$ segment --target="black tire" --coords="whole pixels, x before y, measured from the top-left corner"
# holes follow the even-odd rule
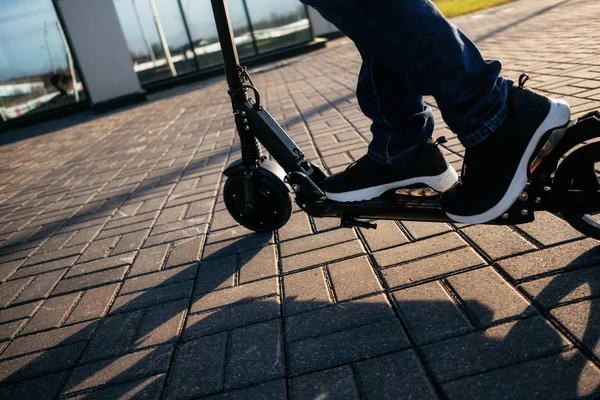
[[[572,153],[560,164],[554,179],[554,187],[563,190],[573,190],[596,191],[600,191],[600,183],[596,169],[600,160],[600,143],[596,142],[581,147]],[[562,212],[561,215],[567,223],[580,232],[589,237],[600,240],[600,215],[596,215]]]
[[[246,228],[256,232],[272,232],[284,226],[290,218],[292,211],[292,203],[290,195],[285,185],[275,177],[263,172],[259,174],[255,191],[256,200],[255,205],[255,209],[250,213],[246,212],[244,199],[243,176],[232,176],[227,179],[224,186],[223,194],[226,207],[233,218],[239,223]]]

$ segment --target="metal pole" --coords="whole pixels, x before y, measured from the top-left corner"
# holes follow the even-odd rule
[[[73,59],[69,48],[68,43],[60,22],[57,22],[56,25],[58,29],[60,35],[62,39],[66,54],[71,76],[72,78],[73,90],[76,102],[79,102],[79,95],[77,85],[77,81],[74,68]]]
[[[53,73],[53,74],[56,73],[56,68],[54,63],[52,54],[48,41],[47,34],[48,36],[47,22],[45,19],[44,24],[44,38],[46,47],[49,57]]]
[[[239,60],[237,50],[234,41],[226,0],[211,0],[212,7],[218,34],[220,44],[225,66],[227,82],[231,89],[241,88],[242,84],[238,75]]]
[[[177,0],[184,26],[185,31],[187,35],[188,39],[193,55],[196,68],[199,71],[200,67],[195,51],[195,49],[190,31],[184,9],[181,0]]]
[[[246,0],[242,0],[243,7],[246,15],[248,27],[252,38],[253,47],[255,52],[255,54],[259,55],[259,50],[254,32],[253,26],[251,20],[249,11]]]
[[[134,9],[134,11],[140,30],[142,34],[145,45],[153,63],[155,66],[156,60],[155,55],[151,45],[145,29],[144,29],[136,2],[136,0],[132,0],[132,4]]]
[[[154,19],[159,35],[165,54],[166,59],[170,69],[173,76],[177,76],[177,73],[173,63],[171,55],[164,33],[154,1],[155,0],[149,0],[153,15]]]

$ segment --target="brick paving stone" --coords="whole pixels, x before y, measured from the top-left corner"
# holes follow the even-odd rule
[[[186,228],[153,235],[147,238],[144,244],[144,247],[147,247],[170,242],[183,239],[191,238],[206,234],[207,228],[208,225],[204,223],[193,226],[187,227]]]
[[[24,319],[13,321],[0,324],[0,340],[4,340],[11,339],[15,336],[28,321],[28,320]]]
[[[257,252],[253,251],[239,253],[238,257],[239,279],[240,284],[277,275],[277,263],[276,246],[266,246]]]
[[[231,333],[225,387],[227,389],[231,389],[265,381],[284,376],[283,349],[283,339],[281,329],[281,323],[278,319],[234,330]]]
[[[328,286],[323,269],[318,268],[285,276],[283,280],[285,295],[284,303],[286,316],[322,307],[329,305],[333,301],[330,297]]]
[[[574,350],[569,352],[553,355],[466,378],[447,383],[443,387],[443,391],[449,399],[483,398],[542,399],[593,398],[598,396],[600,383],[600,370],[580,353]]]
[[[559,352],[569,346],[567,340],[546,321],[540,317],[534,317],[497,326],[484,331],[480,331],[422,347],[422,352],[436,380],[443,382],[479,373],[496,368],[521,362],[536,357]]]
[[[214,213],[214,217],[212,222],[211,229],[216,231],[222,229],[239,225],[227,211],[219,211]]]
[[[0,362],[0,382],[5,384],[22,381],[22,380],[71,368],[75,365],[78,357],[86,344],[81,342],[53,349],[47,349],[37,353]]]
[[[406,243],[408,241],[404,234],[396,224],[394,221],[377,221],[378,228],[375,230],[361,228],[360,231],[372,251],[375,251],[394,246]]]
[[[22,259],[21,260],[17,260],[0,264],[0,282],[4,282],[7,278],[12,277],[15,272],[18,268],[18,267],[26,260]]]
[[[600,252],[594,249],[597,245],[597,241],[590,239],[584,240],[549,248],[536,252],[506,259],[498,262],[499,266],[516,281],[567,268],[573,268],[597,264],[600,260]]]
[[[94,335],[84,353],[82,358],[82,362],[88,362],[98,359],[120,355],[126,353],[133,341],[138,328],[143,316],[143,311],[136,311],[108,317],[102,320]]]
[[[149,233],[149,231],[147,230],[125,234],[121,237],[116,245],[110,254],[112,255],[116,255],[139,249],[142,245]]]
[[[358,388],[351,368],[347,366],[343,366],[323,371],[313,373],[290,379],[290,398],[293,400],[311,400],[316,399],[339,400],[355,400],[360,399],[360,393]]]
[[[357,238],[353,230],[345,229],[339,229],[332,232],[317,234],[281,243],[280,248],[280,253],[282,257],[286,257],[292,255],[305,252],[330,246],[339,243],[351,241]]]
[[[66,322],[66,324],[71,324],[85,321],[101,317],[107,312],[110,303],[116,294],[120,284],[113,284],[90,289],[84,292],[80,300],[74,308]]]
[[[384,267],[400,263],[409,261],[426,256],[451,250],[465,247],[466,243],[456,233],[449,233],[441,236],[412,243],[410,243],[390,249],[377,252],[373,254],[374,259],[379,267]]]
[[[202,295],[193,301],[190,311],[193,313],[207,310],[218,307],[237,304],[249,301],[257,298],[275,295],[279,293],[279,281],[275,278],[270,278],[265,280],[253,282]]]
[[[159,373],[167,370],[171,355],[173,351],[173,345],[162,346],[125,355],[115,358],[101,361],[77,367],[72,373],[68,381],[65,386],[62,394],[68,394],[108,384],[115,384],[130,380]]]
[[[204,215],[202,216],[196,217],[180,221],[176,221],[165,224],[154,226],[151,233],[152,236],[163,234],[175,231],[191,229],[192,230],[196,229],[197,227],[201,225],[209,222],[209,215]]]
[[[237,255],[233,255],[227,257],[202,261],[200,266],[195,284],[194,294],[197,295],[210,292],[214,290],[230,287],[234,285],[237,268]]]
[[[146,273],[153,272],[160,270],[162,266],[169,248],[169,244],[166,244],[143,249],[139,251],[128,276],[134,276]]]
[[[441,224],[436,222],[426,222],[406,221],[402,221],[402,224],[415,239],[423,239],[427,237],[451,231],[452,230],[449,225],[445,224]]]
[[[123,312],[140,309],[167,302],[177,300],[191,296],[193,286],[193,282],[189,281],[163,287],[149,289],[145,291],[135,292],[117,297],[111,308],[110,313]]]
[[[535,214],[536,220],[532,223],[521,225],[518,227],[538,241],[546,246],[583,237],[583,235],[569,226],[568,224],[556,216],[546,212],[539,212]]]
[[[42,273],[49,272],[55,270],[68,268],[72,266],[79,257],[78,255],[70,257],[51,261],[31,266],[23,267],[19,268],[9,279],[15,279],[30,276],[37,275]]]
[[[591,352],[597,357],[600,355],[600,344],[596,339],[600,331],[600,324],[596,315],[599,310],[599,306],[597,300],[587,300],[581,302],[559,307],[551,310],[551,314],[564,326],[568,329],[575,338],[579,341]]]
[[[79,324],[30,335],[16,338],[4,351],[0,356],[0,360],[21,355],[32,352],[36,352],[41,350],[58,346],[62,346],[76,342],[88,340],[94,331],[96,324],[92,321]]]
[[[468,319],[439,282],[433,282],[393,292],[393,296],[397,307],[414,341],[418,344],[422,344],[466,333],[473,329]]]
[[[29,322],[20,334],[27,334],[47,329],[58,327],[64,320],[79,297],[79,293],[75,293],[67,295],[52,298],[46,301],[42,307]]]
[[[273,244],[273,237],[272,233],[264,233],[256,234],[257,233],[243,237],[221,241],[216,243],[206,244],[203,255],[203,260],[205,260],[224,257],[244,251],[253,250],[257,251],[265,246],[269,244]]]
[[[513,288],[491,267],[488,267],[467,272],[449,277],[448,282],[463,301],[466,308],[480,326],[496,323],[511,318],[531,315],[536,312],[525,299]]]
[[[40,378],[30,380],[6,386],[0,388],[0,397],[6,399],[30,399],[53,398],[57,397],[61,388],[68,376],[68,371],[64,371],[59,373],[44,376]]]
[[[166,208],[162,210],[156,222],[156,226],[167,223],[177,221],[182,219],[184,214],[187,210],[187,205],[175,206],[177,207]]]
[[[12,303],[14,305],[44,298],[49,295],[60,280],[64,276],[65,270],[58,270],[42,274],[36,275],[28,285],[18,296]]]
[[[224,309],[220,309],[188,315],[183,334],[184,339],[208,335],[252,324],[270,320],[281,316],[280,311],[281,307],[279,297],[269,297],[229,307]]]
[[[45,262],[59,259],[69,257],[69,256],[80,255],[83,251],[85,246],[78,245],[54,251],[48,252],[30,257],[26,263],[22,266],[27,266]]]
[[[112,251],[116,244],[119,239],[118,237],[113,237],[105,239],[96,240],[90,244],[90,245],[84,252],[79,259],[80,262],[85,262],[97,259],[101,259],[107,256]]]
[[[122,295],[138,291],[176,284],[182,282],[193,280],[196,274],[197,267],[196,263],[191,265],[184,266],[132,278],[126,279],[120,291],[120,295]]]
[[[74,291],[78,291],[119,281],[123,279],[127,271],[127,267],[119,267],[83,275],[61,280],[55,288],[51,295],[58,295]]]
[[[374,293],[383,290],[367,258],[363,256],[331,264],[327,268],[331,277],[331,281],[336,298],[340,301],[347,300],[356,297]]]
[[[509,228],[504,226],[486,226],[481,225],[464,228],[463,232],[492,259],[495,259],[535,249],[533,245],[517,234]]]
[[[361,391],[366,399],[403,398],[437,399],[435,390],[427,377],[426,373],[416,354],[412,349],[378,357],[356,363],[356,369],[357,379],[360,385]]]
[[[72,397],[71,399],[81,400],[85,399],[87,400],[118,399],[132,399],[149,400],[153,399],[157,400],[160,398],[166,377],[164,373],[147,378],[143,378],[129,382],[108,387],[81,395]]]
[[[206,214],[210,214],[213,210],[214,206],[214,199],[205,199],[203,200],[195,201],[190,204],[185,217],[187,218],[191,218],[202,215]]]
[[[141,348],[156,345],[173,341],[177,339],[182,325],[182,321],[184,314],[187,310],[188,300],[184,299],[179,301],[163,304],[146,309],[143,319],[137,333],[133,348]]]
[[[326,247],[304,253],[297,254],[287,257],[281,259],[281,263],[283,272],[290,272],[309,267],[336,261],[357,255],[364,254],[365,250],[359,240],[355,239],[355,240],[345,242],[328,247]]]
[[[42,305],[43,301],[38,301],[36,302],[31,302],[16,306],[12,306],[8,308],[2,309],[0,311],[0,321],[4,322],[24,318],[28,318]]]
[[[111,229],[104,228],[97,237],[96,240],[101,239],[108,238],[129,233],[143,230],[147,229],[151,227],[154,221],[152,220],[145,221],[129,225],[127,225]]]
[[[480,257],[470,248],[465,248],[445,253],[431,257],[412,262],[395,267],[386,269],[382,271],[383,277],[390,287],[397,287],[416,283],[424,280],[438,277],[472,267],[485,264],[484,260]]]
[[[289,374],[296,375],[335,366],[344,363],[355,361],[408,347],[409,343],[398,321],[392,319],[322,336],[287,344]],[[348,346],[349,341],[352,345]]]
[[[0,306],[5,307],[9,305],[17,296],[34,278],[22,278],[20,279],[10,280],[1,284],[0,285]]]
[[[71,247],[88,243],[90,243],[93,239],[101,230],[101,225],[94,226],[83,229],[76,231],[73,237],[69,241],[67,245]]]
[[[199,237],[187,239],[173,244],[171,251],[167,259],[166,266],[168,268],[185,264],[188,264],[199,261],[204,243],[204,236],[199,236]]]
[[[220,394],[203,397],[203,399],[210,400],[252,400],[275,399],[286,399],[286,387],[285,380],[281,379],[264,383],[226,392]]]
[[[173,399],[186,398],[192,396],[201,396],[214,393],[221,391],[226,357],[227,334],[217,334],[186,343],[178,348],[175,356],[168,387],[166,395],[166,399]],[[202,357],[197,356],[202,353]]]
[[[312,231],[308,217],[304,212],[297,212],[293,213],[290,219],[286,225],[278,230],[279,239],[282,241],[293,239],[302,236],[308,235],[312,233]]]

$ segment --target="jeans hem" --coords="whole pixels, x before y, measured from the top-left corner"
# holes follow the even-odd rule
[[[462,145],[466,148],[473,147],[481,143],[485,140],[502,125],[508,115],[508,105],[504,104],[498,112],[488,120],[483,122],[480,127],[470,134],[468,135],[461,135],[459,139]]]
[[[417,151],[419,146],[415,146],[404,150],[400,153],[389,156],[384,154],[383,156],[369,147],[367,154],[367,156],[376,162],[384,164],[401,164],[406,162],[410,160],[414,156]]]

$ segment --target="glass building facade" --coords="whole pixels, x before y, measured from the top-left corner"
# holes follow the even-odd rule
[[[86,100],[86,95],[75,67],[68,43],[58,19],[54,6],[50,0],[1,0],[0,15],[0,123],[26,115],[67,105]]]
[[[2,4],[0,8],[0,125],[9,120],[87,101],[85,89],[69,46],[69,41],[62,28],[52,0],[0,0]],[[143,86],[193,72],[198,72],[223,64],[212,12],[210,0],[113,0],[138,79]],[[235,41],[241,58],[259,57],[270,52],[312,41],[313,35],[307,9],[297,0],[228,0]]]

